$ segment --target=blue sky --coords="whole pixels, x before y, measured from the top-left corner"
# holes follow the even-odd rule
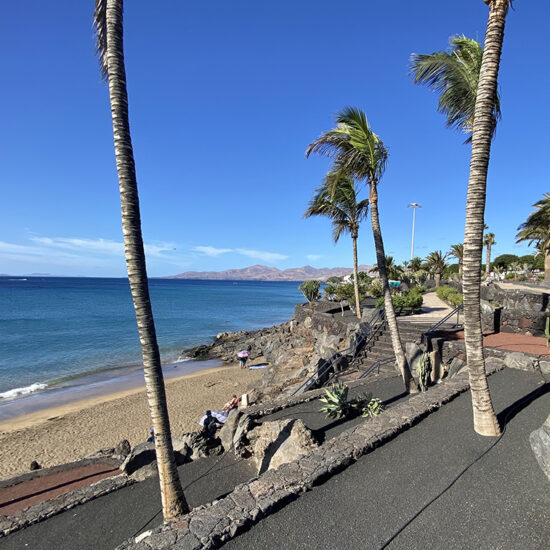
[[[400,261],[410,256],[411,218],[410,201],[423,204],[417,212],[416,253],[421,256],[463,241],[465,202],[470,150],[459,133],[445,128],[443,116],[435,112],[437,97],[426,88],[414,85],[406,73],[411,52],[426,53],[447,48],[449,37],[462,33],[483,41],[488,9],[482,0],[408,2],[314,0],[267,2],[156,2],[134,1],[125,3],[125,43],[130,109],[149,273],[156,277],[185,271],[239,268],[258,263],[283,269],[308,264],[318,267],[351,266],[351,243],[347,236],[334,246],[328,220],[301,218],[329,163],[323,158],[304,159],[306,145],[332,126],[333,115],[346,104],[362,108],[390,151],[389,164],[380,186],[380,211],[386,250]],[[91,24],[93,2],[27,0],[5,4],[0,25],[4,83],[0,90],[2,114],[0,128],[0,273],[47,273],[63,275],[125,276],[118,194],[107,87],[100,79]],[[531,205],[549,190],[548,135],[549,44],[546,38],[550,7],[548,0],[518,0],[508,16],[500,77],[503,116],[493,146],[489,175],[486,222],[496,235],[494,254],[528,252],[527,247],[514,245],[516,228],[532,210]],[[373,265],[375,256],[368,222],[360,230],[359,262]]]

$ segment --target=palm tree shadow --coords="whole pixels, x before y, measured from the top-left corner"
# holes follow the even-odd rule
[[[497,414],[497,419],[500,425],[503,426],[507,425],[515,416],[534,401],[550,391],[550,383],[545,383],[523,397],[510,405]]]

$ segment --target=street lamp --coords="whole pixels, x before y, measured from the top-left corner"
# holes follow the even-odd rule
[[[415,212],[417,207],[421,207],[421,204],[417,203],[409,203],[408,206],[413,208],[413,214],[412,231],[411,252],[411,262],[412,262],[414,255],[414,243],[415,223]]]

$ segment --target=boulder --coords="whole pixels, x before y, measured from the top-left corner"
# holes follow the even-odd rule
[[[219,438],[210,437],[204,432],[183,433],[180,438],[173,438],[172,441],[176,459],[177,465],[212,455],[221,454],[221,442]]]
[[[248,457],[250,456],[250,451],[248,447],[249,442],[248,433],[257,425],[248,414],[242,414],[239,419],[233,436],[233,445],[234,451],[237,456]]]
[[[527,371],[533,371],[533,359],[525,354],[518,352],[511,352],[506,355],[504,362],[507,367]]]
[[[529,438],[532,450],[541,468],[550,481],[550,417],[549,415],[544,424],[539,428],[531,433]]]
[[[450,378],[451,378],[458,374],[465,366],[466,368],[466,363],[461,359],[457,357],[454,357],[451,362],[448,369],[448,374],[446,375]]]
[[[114,449],[114,454],[120,456],[126,456],[131,453],[131,448],[130,444],[128,440],[124,439],[125,440],[120,441]]]
[[[407,360],[410,367],[412,373],[416,376],[418,366],[422,358],[424,351],[421,346],[413,342],[406,342],[406,349],[405,351]]]
[[[30,464],[30,465],[29,469],[32,471],[38,470],[42,468],[42,467],[37,461],[33,460]]]
[[[264,423],[252,430],[248,435],[254,462],[259,474],[271,469],[276,469],[281,465],[295,460],[309,453],[317,444],[312,433],[300,419],[283,419]]]
[[[125,460],[121,465],[121,470],[128,475],[131,475],[138,470],[149,465],[156,460],[156,452],[154,442],[146,443],[148,442],[139,444],[135,447],[131,451]]]
[[[230,411],[225,423],[224,424],[219,433],[219,435],[224,452],[228,452],[233,446],[233,438],[238,425],[239,420],[242,414],[238,409],[234,409]]]

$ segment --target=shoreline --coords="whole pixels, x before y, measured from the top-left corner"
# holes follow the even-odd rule
[[[0,479],[28,471],[30,461],[35,460],[43,467],[49,467],[79,459],[102,448],[114,447],[123,439],[127,439],[132,447],[146,439],[150,425],[150,419],[144,386],[102,395],[38,411],[0,422]],[[205,369],[165,381],[172,435],[178,437],[183,433],[199,430],[198,422],[205,409],[219,410],[230,399],[231,395],[245,393],[253,383],[260,379],[263,371],[257,370],[241,369],[233,364]]]

